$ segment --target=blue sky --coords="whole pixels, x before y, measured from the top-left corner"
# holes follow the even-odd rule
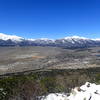
[[[90,38],[99,38],[100,36],[100,0],[0,0],[0,33],[12,34],[20,36],[27,38],[44,38],[42,37],[49,38],[60,38],[68,36],[79,35],[77,36],[82,36]]]

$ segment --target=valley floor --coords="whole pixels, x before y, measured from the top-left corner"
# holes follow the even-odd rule
[[[0,72],[1,76],[3,74],[11,73],[20,72],[31,70],[46,69],[78,69],[100,67],[100,47],[89,48],[75,49],[67,49],[55,47],[41,47],[37,46],[33,47],[27,46],[29,47],[0,47]]]

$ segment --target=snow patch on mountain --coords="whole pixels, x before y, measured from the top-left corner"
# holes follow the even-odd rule
[[[37,39],[26,39],[29,41],[35,41]]]
[[[80,39],[87,40],[88,38],[76,36],[71,36],[73,37],[66,37],[63,39]]]
[[[97,39],[91,39],[95,41],[100,41],[100,38],[95,38]]]
[[[9,39],[13,41],[19,41],[19,42],[23,40],[24,38],[14,35],[8,35],[1,33],[0,34],[0,39],[3,40],[9,40]]]

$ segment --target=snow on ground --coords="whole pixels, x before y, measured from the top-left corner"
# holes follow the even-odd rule
[[[69,97],[68,95],[67,97],[67,94],[61,93],[52,93],[45,97],[43,96],[41,100],[100,100],[100,85],[97,85],[93,83],[86,82],[85,85],[80,86],[82,87],[77,87],[73,89],[72,90]]]

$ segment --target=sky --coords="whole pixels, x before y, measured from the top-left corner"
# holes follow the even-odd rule
[[[26,38],[48,38],[52,39],[61,38],[69,36],[81,36],[89,38],[100,38],[100,0],[0,0],[0,33],[4,33],[12,35],[17,35]]]

